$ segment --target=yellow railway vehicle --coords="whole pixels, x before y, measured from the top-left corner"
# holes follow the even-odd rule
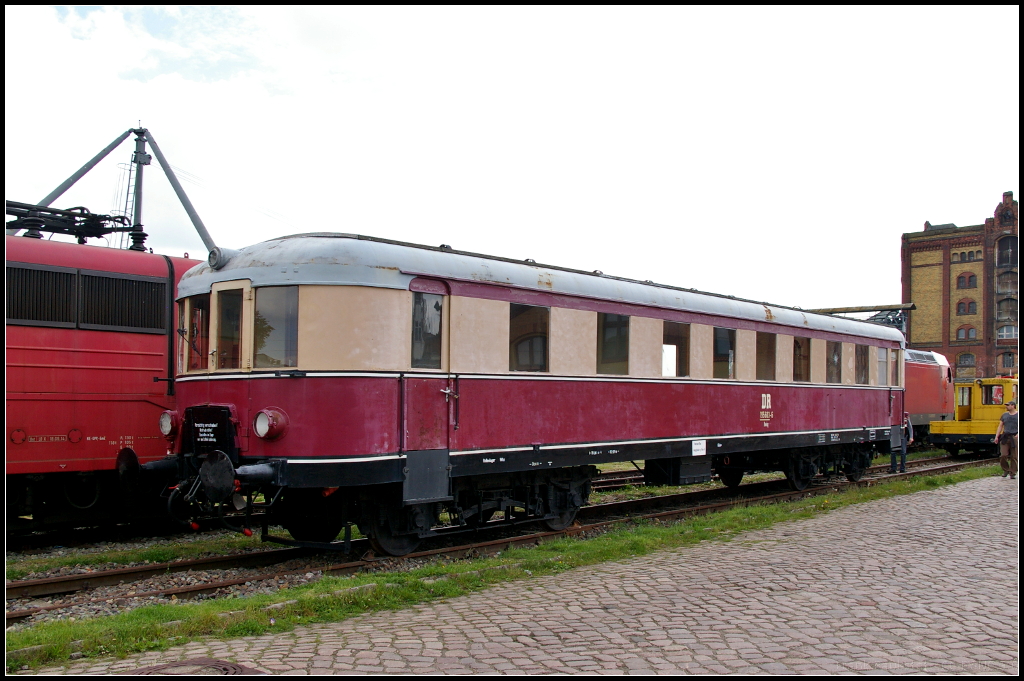
[[[956,384],[956,409],[954,421],[931,421],[929,442],[955,455],[963,449],[972,452],[994,451],[994,437],[1001,416],[1005,411],[1005,404],[1011,401],[1018,402],[1018,377],[979,378],[970,383]]]

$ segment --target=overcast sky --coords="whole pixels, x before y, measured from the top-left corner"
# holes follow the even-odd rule
[[[6,6],[6,199],[37,202],[121,132],[140,123],[153,132],[218,245],[235,248],[285,234],[313,231],[351,232],[543,262],[807,308],[900,302],[900,235],[931,223],[978,224],[991,215],[1004,190],[1019,196],[1019,7],[974,8],[337,8],[59,8]],[[156,252],[205,258],[205,250],[155,162],[146,171],[145,227]],[[117,207],[116,187],[134,145],[127,142],[53,205],[109,212]]]

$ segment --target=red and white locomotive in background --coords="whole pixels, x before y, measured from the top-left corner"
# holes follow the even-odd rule
[[[895,328],[726,297],[520,261],[345,234],[305,234],[259,243],[189,270],[179,284],[178,408],[161,415],[161,427],[177,455],[179,498],[201,512],[236,510],[282,522],[297,541],[327,542],[353,523],[383,552],[401,555],[443,527],[476,527],[501,511],[507,520],[542,520],[552,527],[567,526],[588,497],[594,464],[643,459],[649,483],[677,484],[718,474],[727,485],[737,485],[746,471],[781,470],[798,490],[825,469],[859,479],[876,449],[899,446],[904,405],[904,338]]]

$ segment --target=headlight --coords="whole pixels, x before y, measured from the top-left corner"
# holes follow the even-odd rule
[[[269,407],[259,411],[254,418],[253,423],[253,429],[255,434],[262,439],[270,440],[274,440],[278,439],[284,435],[288,425],[288,417],[281,409],[273,407]]]
[[[164,411],[159,418],[159,428],[161,433],[168,438],[172,438],[176,435],[178,423],[177,414],[172,411]]]

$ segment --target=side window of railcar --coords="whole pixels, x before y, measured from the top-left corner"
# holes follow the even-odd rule
[[[802,337],[794,337],[793,380],[796,382],[810,382],[810,369],[811,347],[810,338]]]
[[[869,384],[869,357],[868,346],[859,344],[855,346],[855,361],[856,359],[855,383],[865,385]]]
[[[415,292],[413,296],[412,340],[412,368],[441,369],[443,295]]]
[[[603,313],[598,313],[597,364],[597,374],[628,374],[629,336],[629,316]]]
[[[509,371],[523,371],[544,372],[548,371],[547,351],[550,310],[546,307],[524,305],[512,303],[510,307]]]
[[[662,376],[673,376],[680,377],[689,375],[689,352],[690,324],[664,321],[663,337]]]
[[[713,338],[713,378],[719,378],[730,379],[735,378],[735,366],[736,334],[735,330],[715,327]]]
[[[207,369],[209,354],[210,294],[204,294],[189,297],[189,325],[187,330],[188,354],[187,366],[190,371]]]
[[[877,371],[878,375],[878,386],[884,386],[888,385],[888,348],[876,348],[877,354],[878,367]]]
[[[757,332],[756,337],[756,356],[757,360],[756,375],[757,380],[773,381],[776,380],[776,334],[764,332]]]
[[[253,366],[258,368],[297,367],[298,314],[298,286],[284,286],[282,287],[263,287],[256,289],[254,321]]]
[[[217,363],[216,368],[220,369],[233,368],[241,368],[242,298],[242,289],[234,289],[218,292],[218,322]]]
[[[900,377],[900,350],[893,349],[892,352],[892,371],[890,384],[893,386],[901,386]]]
[[[842,361],[842,342],[826,341],[826,383],[841,383],[842,379],[841,375]]]

